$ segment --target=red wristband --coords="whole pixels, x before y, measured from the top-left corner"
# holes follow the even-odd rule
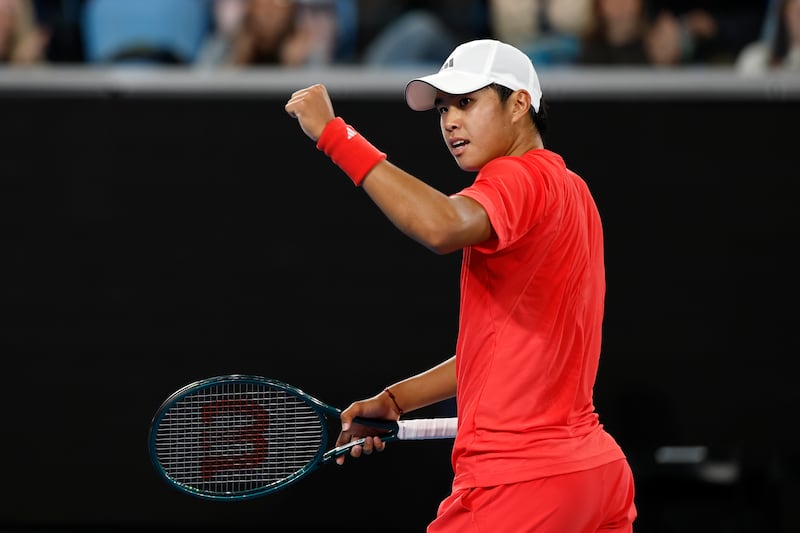
[[[356,186],[360,186],[367,173],[382,160],[386,158],[386,154],[380,151],[355,130],[352,126],[346,124],[342,118],[337,117],[326,125],[317,143],[317,148],[322,151],[347,174]]]

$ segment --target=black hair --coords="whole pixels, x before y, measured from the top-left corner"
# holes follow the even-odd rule
[[[531,104],[529,112],[531,120],[543,138],[548,128],[548,107],[543,98],[541,98],[538,113]],[[513,93],[514,91],[509,88],[499,84],[494,83],[489,86],[496,91],[502,103],[506,102]]]

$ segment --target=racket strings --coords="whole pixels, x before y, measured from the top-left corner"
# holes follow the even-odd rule
[[[167,410],[158,427],[155,439],[156,456],[166,474],[175,481],[191,489],[208,494],[228,495],[263,489],[291,478],[304,469],[320,453],[325,437],[324,418],[303,400],[283,389],[255,383],[221,383],[198,390],[180,399]]]

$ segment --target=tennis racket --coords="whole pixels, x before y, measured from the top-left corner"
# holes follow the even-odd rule
[[[169,396],[162,404],[152,419],[149,436],[149,453],[156,470],[171,485],[191,495],[210,499],[233,500],[261,496],[286,488],[335,458],[348,452],[353,446],[364,443],[362,439],[331,449],[327,449],[329,435],[327,427],[333,417],[338,421],[341,411],[283,382],[258,376],[228,375],[209,378],[186,385]],[[412,419],[397,421],[356,418],[354,422],[374,429],[383,441],[453,438],[456,432],[457,418]]]

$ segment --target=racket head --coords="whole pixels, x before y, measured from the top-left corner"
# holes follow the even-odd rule
[[[249,375],[227,375],[209,378],[191,383],[174,392],[162,404],[153,417],[148,438],[150,457],[158,473],[171,485],[188,494],[202,498],[222,500],[239,500],[260,496],[282,489],[314,471],[323,461],[328,437],[327,416],[339,416],[339,410],[321,402],[297,388],[280,381]]]

